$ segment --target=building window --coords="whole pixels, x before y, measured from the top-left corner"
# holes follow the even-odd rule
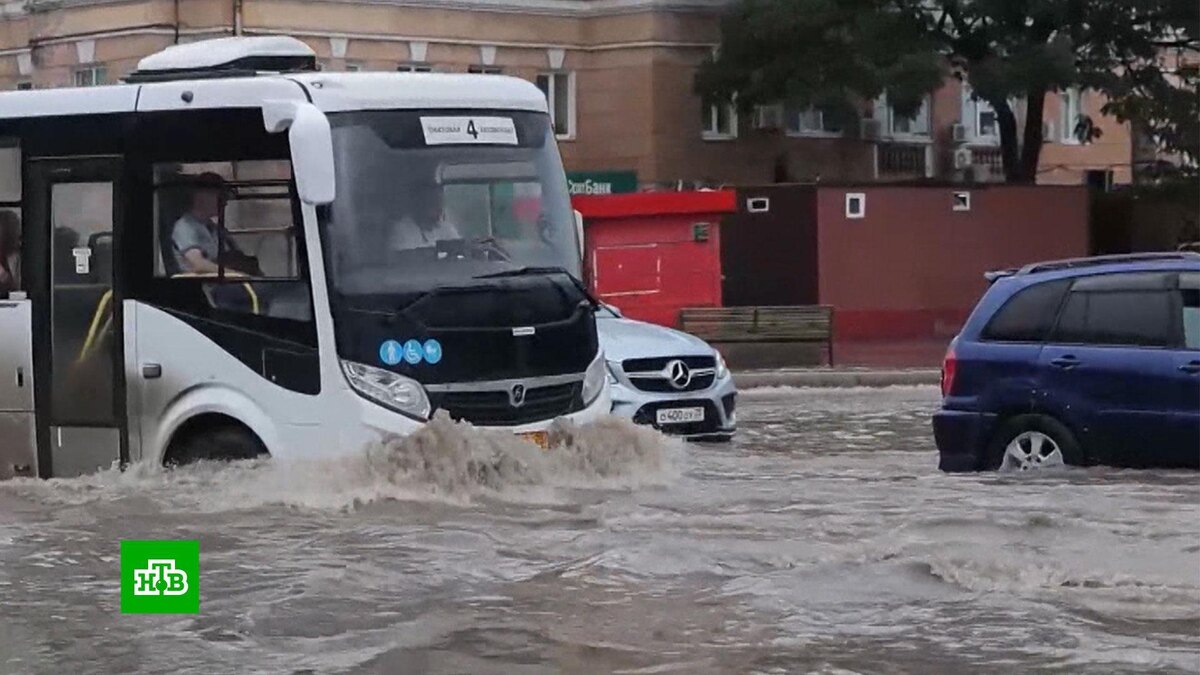
[[[928,137],[930,133],[930,103],[927,96],[919,108],[912,116],[906,117],[899,115],[892,106],[888,105],[886,111],[889,121],[891,136],[919,136]]]
[[[427,73],[432,72],[433,68],[430,64],[416,63],[410,63],[406,64],[402,64],[397,67],[397,72],[404,72]]]
[[[503,73],[503,69],[499,67],[478,65],[472,65],[468,67],[468,73],[475,74],[487,74],[491,75],[493,74],[498,75]]]
[[[866,193],[846,193],[845,198],[845,217],[849,219],[860,219],[865,218]]]
[[[980,100],[977,110],[975,132],[977,137],[984,138],[998,138],[999,136],[997,115],[991,105]]]
[[[24,81],[16,83],[16,90],[33,90],[33,83],[30,81]]]
[[[811,107],[802,110],[790,109],[786,112],[788,133],[793,135],[810,136],[837,136],[843,133],[842,127],[836,120],[834,115],[819,107]]]
[[[702,137],[707,140],[728,140],[737,138],[737,113],[733,103],[713,103],[705,101],[702,106]]]
[[[1106,191],[1112,190],[1114,176],[1114,172],[1110,169],[1093,169],[1085,171],[1085,184],[1093,190]]]
[[[105,66],[91,66],[85,68],[79,69],[74,72],[74,83],[76,87],[82,87],[97,86],[105,84],[107,79],[107,74]]]
[[[570,73],[558,72],[539,74],[536,79],[536,83],[546,96],[556,136],[560,138],[574,138],[575,95],[574,76]]]
[[[999,144],[999,136],[998,117],[993,107],[986,100],[973,98],[970,88],[964,84],[961,117],[966,128],[970,142],[980,144]]]
[[[1076,132],[1082,120],[1083,112],[1083,92],[1078,88],[1071,88],[1060,93],[1060,101],[1061,113],[1060,118],[1061,140],[1065,143],[1080,143]]]

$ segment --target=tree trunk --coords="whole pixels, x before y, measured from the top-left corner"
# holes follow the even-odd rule
[[[1002,164],[1006,182],[1011,183],[1023,182],[1021,172],[1021,163],[1019,158],[1016,120],[1014,111],[1006,100],[1000,101],[989,101],[997,117],[997,123],[1000,132]]]
[[[1022,143],[1021,172],[1025,182],[1033,183],[1037,180],[1041,150],[1044,139],[1043,129],[1044,113],[1044,100],[1047,92],[1045,87],[1031,87],[1026,94],[1026,114],[1023,145]]]

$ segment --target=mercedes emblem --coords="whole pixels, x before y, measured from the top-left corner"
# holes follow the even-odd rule
[[[673,387],[678,390],[683,390],[687,388],[691,382],[692,378],[692,372],[684,362],[680,360],[674,360],[667,364],[667,375],[670,382]]]

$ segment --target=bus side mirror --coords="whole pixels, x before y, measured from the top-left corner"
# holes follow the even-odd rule
[[[581,261],[584,261],[586,256],[586,249],[584,239],[584,234],[583,219],[582,214],[576,210],[573,213],[579,251]]]
[[[334,157],[331,128],[327,117],[311,103],[290,101],[268,101],[263,104],[264,125],[269,133],[279,133],[287,129],[298,195],[303,203],[313,205],[331,204],[335,196]]]

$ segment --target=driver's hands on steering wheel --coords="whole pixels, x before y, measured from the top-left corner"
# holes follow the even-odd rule
[[[489,253],[496,254],[500,260],[507,261],[511,261],[511,257],[507,251],[502,246],[497,238],[493,236],[488,236],[484,237],[478,237],[471,240],[471,242],[482,250],[486,258]]]

